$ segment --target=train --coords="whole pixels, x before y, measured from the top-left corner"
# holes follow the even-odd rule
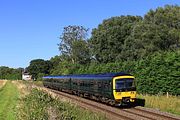
[[[58,76],[60,75],[52,76],[44,76],[43,79],[43,83],[44,87],[50,88],[52,89],[70,93],[76,95],[90,99],[92,99],[106,103],[111,105],[115,105],[130,104],[135,102],[136,98],[136,92],[135,77],[132,75],[127,73],[121,72],[117,72],[119,73],[107,73],[93,74],[89,74],[69,75],[64,75]]]

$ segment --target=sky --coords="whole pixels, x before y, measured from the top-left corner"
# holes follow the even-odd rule
[[[30,61],[36,59],[40,59],[49,60],[50,58],[60,54],[57,43],[61,42],[59,38],[62,33],[64,27],[70,25],[81,25],[91,30],[101,24],[103,20],[111,17],[125,15],[135,15],[144,16],[150,9],[154,9],[154,10],[158,7],[162,7],[167,4],[172,5],[180,5],[180,0],[0,0],[0,66],[7,66],[13,68],[17,68],[22,67],[24,68],[29,66]]]

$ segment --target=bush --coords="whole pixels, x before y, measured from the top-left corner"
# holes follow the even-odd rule
[[[180,95],[180,87],[179,89],[180,81],[180,51],[175,51],[177,52],[170,52],[156,53],[151,56],[150,56],[143,60],[140,60],[137,65],[135,69],[136,69],[135,75],[137,78],[137,87],[138,92],[143,93],[153,94],[157,94],[159,93],[163,94],[167,92],[174,95]]]

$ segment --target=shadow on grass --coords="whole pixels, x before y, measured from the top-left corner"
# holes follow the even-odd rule
[[[135,104],[135,106],[140,106],[144,107],[145,105],[145,99],[143,99],[137,98]]]

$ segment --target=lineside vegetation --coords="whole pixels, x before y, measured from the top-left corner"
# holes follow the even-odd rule
[[[87,110],[82,109],[75,105],[68,102],[63,102],[55,98],[53,98],[48,94],[42,91],[36,89],[32,89],[32,90],[29,95],[25,96],[26,97],[21,100],[21,107],[19,108],[20,112],[20,114],[18,114],[18,119],[22,120],[26,119],[27,120],[49,120],[53,119],[60,120],[106,120],[106,118],[102,115],[91,112]]]
[[[163,111],[175,114],[180,115],[180,97],[178,96],[168,96],[168,99],[167,96],[157,95],[139,95],[136,97],[143,99],[145,99],[145,107],[148,107],[158,109],[162,111]]]

